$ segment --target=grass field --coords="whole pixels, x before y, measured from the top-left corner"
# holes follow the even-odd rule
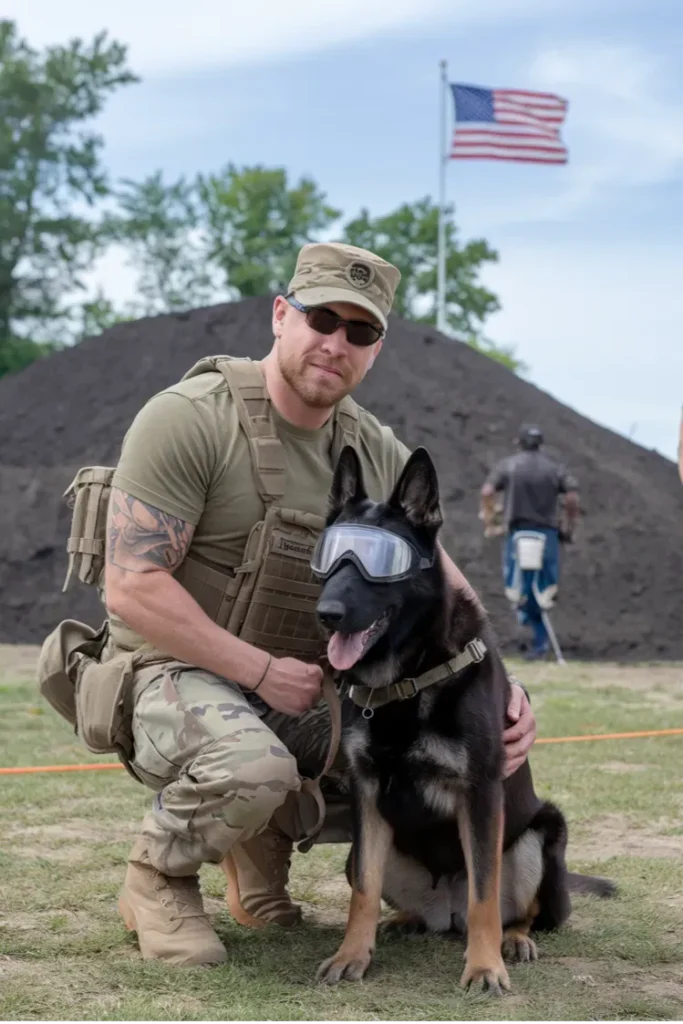
[[[572,918],[560,933],[540,938],[538,963],[510,967],[513,992],[499,1001],[459,990],[463,945],[452,939],[432,937],[379,938],[375,961],[365,981],[329,989],[312,983],[317,963],[338,947],[349,893],[342,872],[346,846],[323,846],[294,859],[292,892],[304,905],[305,924],[294,932],[246,932],[232,922],[222,901],[223,876],[216,867],[202,869],[202,882],[207,906],[230,954],[228,964],[215,968],[179,968],[141,961],[134,936],[126,932],[115,908],[130,843],[150,796],[123,771],[0,776],[0,1019],[117,1020],[349,1019],[508,1020],[682,1019],[683,1011],[683,736],[536,746],[531,757],[538,792],[560,803],[570,822],[569,864],[571,868],[606,875],[619,882],[618,898],[606,901],[576,896]],[[683,665],[521,665],[509,664],[530,688],[541,737],[683,727]],[[33,678],[36,650],[0,645],[0,766],[88,762],[96,760],[37,694]]]

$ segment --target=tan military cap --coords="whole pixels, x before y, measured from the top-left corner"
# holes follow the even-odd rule
[[[303,246],[299,253],[294,275],[289,284],[288,294],[294,294],[298,301],[307,306],[323,305],[333,302],[343,302],[352,303],[369,311],[387,328],[389,314],[401,275],[397,268],[370,251],[341,243],[310,243]]]

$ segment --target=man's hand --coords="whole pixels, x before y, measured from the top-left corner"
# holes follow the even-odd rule
[[[313,706],[319,698],[322,685],[323,671],[320,665],[305,663],[290,657],[273,658],[269,665],[262,683],[257,688],[258,695],[273,709],[287,715],[298,716]]]
[[[536,721],[528,699],[522,687],[514,681],[511,688],[511,695],[507,710],[507,718],[512,723],[503,733],[505,760],[503,772],[503,778],[509,777],[523,764],[536,737]]]

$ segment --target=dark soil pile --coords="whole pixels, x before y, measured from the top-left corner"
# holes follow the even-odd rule
[[[438,466],[447,519],[444,538],[447,548],[484,600],[505,648],[510,650],[516,627],[500,581],[500,540],[484,540],[477,515],[479,488],[493,462],[510,451],[520,422],[531,419],[543,425],[548,448],[560,454],[579,478],[584,512],[576,545],[565,550],[560,597],[552,619],[567,656],[616,659],[683,658],[683,632],[680,621],[683,568],[683,492],[673,463],[601,428],[477,352],[421,326],[394,319],[380,361],[356,394],[359,401],[392,427],[408,446],[426,445]],[[260,357],[271,347],[270,300],[259,299],[205,308],[180,316],[164,316],[122,325],[0,381],[0,642],[39,642],[61,618],[73,617],[99,624],[103,611],[90,589],[77,582],[63,595],[69,513],[61,495],[80,465],[115,463],[125,430],[146,398],[179,379],[200,356],[222,353]]]

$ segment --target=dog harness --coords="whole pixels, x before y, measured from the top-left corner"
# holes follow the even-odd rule
[[[357,705],[363,708],[363,717],[370,719],[376,708],[395,701],[401,701],[415,697],[420,691],[434,684],[445,680],[459,673],[472,664],[481,663],[488,649],[481,639],[475,638],[466,644],[464,650],[445,662],[415,677],[409,677],[383,687],[376,688],[359,685],[350,686],[348,697]]]

